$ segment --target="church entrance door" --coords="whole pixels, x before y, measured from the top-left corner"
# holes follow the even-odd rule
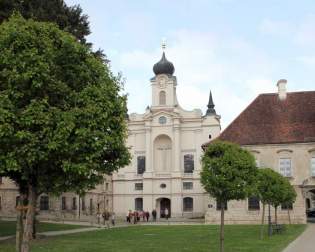
[[[168,211],[168,217],[171,217],[171,203],[170,199],[166,198],[162,198],[161,200],[160,198],[160,217],[162,218],[166,218],[165,210],[167,209]]]

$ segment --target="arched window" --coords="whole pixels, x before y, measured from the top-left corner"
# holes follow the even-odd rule
[[[138,211],[142,211],[143,209],[143,198],[136,198],[135,201],[135,210]]]
[[[159,96],[159,105],[166,105],[166,92],[164,91],[160,91]]]
[[[185,197],[187,198],[183,198],[183,211],[186,212],[192,212],[193,210],[193,198],[189,197]]]

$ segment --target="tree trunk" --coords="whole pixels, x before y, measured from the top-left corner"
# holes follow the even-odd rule
[[[35,212],[34,204],[35,204],[37,196],[35,187],[31,184],[28,184],[28,208],[27,208],[25,224],[24,228],[22,244],[21,248],[21,252],[29,252],[30,250],[30,240],[32,239],[33,227],[34,218]]]
[[[224,201],[221,201],[221,219],[220,234],[220,252],[224,252],[224,209],[225,211],[224,207],[225,207]]]
[[[26,197],[22,194],[20,194],[20,196],[17,206],[17,214],[16,231],[16,252],[20,252],[21,251],[21,247],[23,234],[23,223],[24,211],[22,208],[24,204],[24,197]]]
[[[261,227],[260,238],[263,239],[264,229],[265,215],[265,204],[263,203],[262,218],[261,223]]]
[[[275,208],[275,224],[277,224],[277,206],[273,207]]]
[[[290,211],[289,207],[287,210],[288,216],[289,224],[291,224]]]

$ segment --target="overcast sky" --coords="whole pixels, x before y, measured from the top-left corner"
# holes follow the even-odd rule
[[[276,82],[282,78],[288,79],[288,92],[315,89],[315,0],[267,0],[263,1],[243,0],[142,0],[65,0],[68,5],[79,4],[88,16],[92,33],[88,39],[98,48],[102,48],[110,60],[113,73],[121,72],[125,80],[125,91],[128,95],[128,106],[129,112],[143,113],[147,105],[151,104],[150,78],[154,76],[152,70],[153,64],[161,59],[161,39],[166,37],[167,43],[166,56],[174,65],[178,82],[177,93],[180,105],[186,109],[200,108],[205,112],[210,89],[212,90],[216,111],[222,118],[221,122],[224,129],[259,93],[276,92]]]

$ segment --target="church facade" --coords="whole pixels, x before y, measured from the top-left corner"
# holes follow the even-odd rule
[[[196,217],[203,216],[206,211],[209,197],[202,188],[199,175],[201,168],[200,158],[202,154],[201,146],[207,139],[217,137],[220,132],[220,116],[215,113],[211,92],[209,98],[208,109],[204,115],[200,109],[189,111],[184,110],[178,103],[176,92],[177,86],[177,80],[174,74],[175,69],[172,63],[167,60],[164,51],[161,60],[153,66],[155,76],[151,79],[152,105],[148,106],[143,114],[131,113],[128,118],[128,135],[127,144],[133,157],[130,164],[112,175],[112,183],[113,211],[119,216],[125,216],[129,210],[141,210],[150,212],[155,208],[158,217],[164,217],[165,208],[171,217]]]

